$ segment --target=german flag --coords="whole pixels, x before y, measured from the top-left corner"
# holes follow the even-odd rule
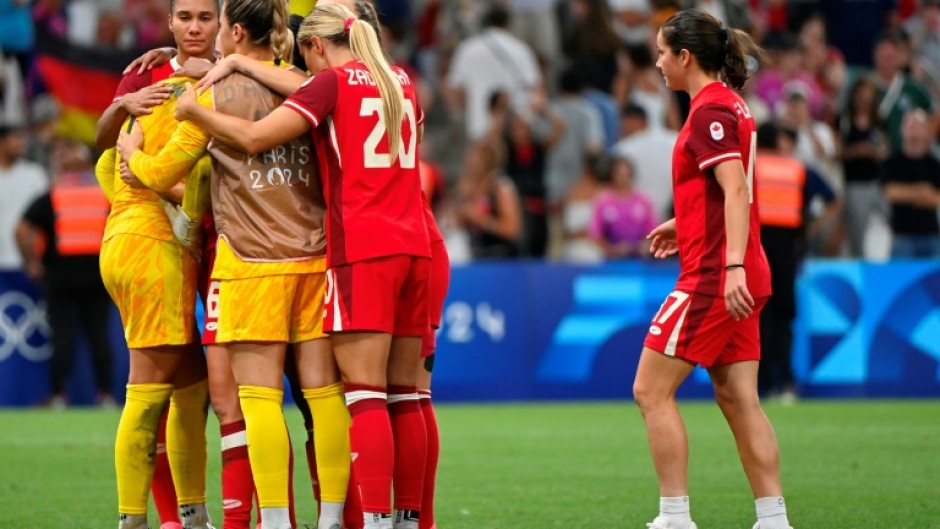
[[[125,67],[139,55],[139,51],[122,51],[104,48],[78,46],[37,27],[37,53],[36,64],[41,78],[62,109],[60,132],[64,135],[90,145],[94,143],[95,128],[98,119],[111,103]]]

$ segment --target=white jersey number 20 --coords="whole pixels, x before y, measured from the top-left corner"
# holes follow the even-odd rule
[[[391,168],[391,160],[388,154],[377,152],[378,145],[387,132],[382,102],[381,98],[366,98],[361,101],[360,116],[367,117],[374,114],[378,116],[378,121],[363,145],[364,153],[364,168]],[[405,99],[403,103],[404,114],[410,130],[407,146],[404,142],[404,136],[399,143],[399,163],[402,168],[411,169],[416,168],[416,151],[417,137],[416,114],[414,106],[411,100]]]

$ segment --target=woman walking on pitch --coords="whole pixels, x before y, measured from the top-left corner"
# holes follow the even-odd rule
[[[680,11],[665,22],[657,37],[658,65],[670,89],[687,92],[692,97],[690,114],[678,138],[673,155],[673,180],[676,216],[649,233],[652,254],[661,259],[679,252],[680,275],[675,288],[654,317],[643,348],[634,385],[634,396],[643,416],[660,488],[660,514],[647,526],[652,529],[696,529],[690,517],[687,475],[689,441],[675,400],[676,390],[697,364],[709,370],[718,403],[734,435],[741,460],[756,501],[757,521],[753,529],[787,529],[789,525],[780,481],[779,454],[775,434],[761,408],[757,392],[758,363],[760,358],[759,314],[771,292],[768,263],[760,243],[760,229],[753,180],[756,126],[746,104],[732,89],[741,89],[748,76],[748,63],[760,59],[763,53],[745,32],[721,27],[720,21],[699,10]]]

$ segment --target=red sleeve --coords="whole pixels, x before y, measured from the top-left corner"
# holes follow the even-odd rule
[[[122,77],[122,78],[115,93],[114,102],[127,94],[136,92],[143,88],[147,87],[151,84],[152,74],[151,70],[146,71],[142,74],[138,75],[137,70],[133,70]]]
[[[324,118],[331,114],[335,107],[338,95],[338,77],[335,70],[329,69],[318,74],[307,81],[285,101],[283,105],[297,112],[310,122],[314,128],[318,127]]]
[[[695,160],[702,172],[724,161],[735,159],[742,159],[740,140],[738,134],[738,119],[734,112],[727,108],[719,105],[709,105],[699,108],[691,117],[691,132],[688,138],[686,148]]]

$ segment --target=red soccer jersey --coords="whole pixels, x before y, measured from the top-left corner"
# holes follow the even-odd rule
[[[430,256],[430,247],[423,209],[418,164],[418,128],[424,119],[413,85],[402,69],[393,67],[404,92],[404,116],[398,158],[391,164],[380,95],[368,70],[360,61],[352,61],[341,67],[323,71],[312,78],[285,101],[284,106],[298,112],[313,125],[312,135],[317,152],[327,205],[327,264],[332,267],[392,255]]]
[[[436,221],[435,217],[428,198],[422,190],[422,202],[429,238],[429,242],[433,243],[445,240]]]
[[[122,79],[115,93],[114,102],[129,93],[133,93],[153,84],[168,78],[179,69],[178,61],[174,57],[173,59],[151,70],[147,70],[138,75],[136,68],[122,77]]]
[[[769,296],[771,292],[770,273],[766,257],[760,242],[759,208],[753,199],[756,195],[753,165],[756,147],[756,125],[743,99],[720,81],[705,87],[691,102],[690,114],[677,139],[673,153],[673,183],[680,262],[680,276],[675,289],[717,296],[724,296],[725,264],[726,253],[725,200],[724,193],[714,174],[713,167],[725,161],[738,159],[743,163],[751,201],[748,240],[744,260],[748,290],[753,297]]]

